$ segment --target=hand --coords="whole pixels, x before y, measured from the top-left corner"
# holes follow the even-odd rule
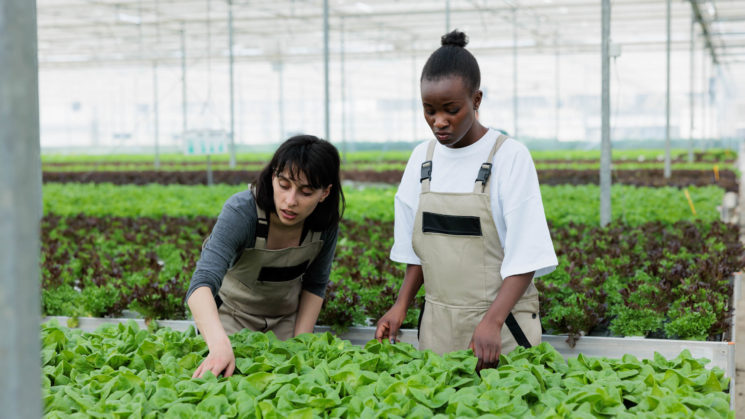
[[[396,305],[395,305],[385,313],[385,315],[378,320],[375,334],[375,338],[380,342],[384,339],[389,339],[390,343],[394,343],[398,341],[397,336],[400,328],[406,316],[406,308]]]
[[[224,377],[230,377],[234,372],[236,364],[235,357],[229,340],[226,335],[226,342],[224,341],[210,348],[209,354],[196,370],[191,378],[202,378],[202,377],[206,371],[211,371],[216,377],[222,372]]]
[[[501,327],[497,327],[494,323],[484,320],[482,320],[477,326],[474,332],[468,347],[473,350],[475,355],[478,359],[476,367],[477,372],[486,368],[494,368],[498,365],[499,357],[501,353]]]

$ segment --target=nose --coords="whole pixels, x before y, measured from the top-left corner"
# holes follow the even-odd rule
[[[293,189],[289,191],[286,196],[286,202],[289,207],[291,207],[297,205],[297,193],[299,192]]]
[[[435,115],[434,122],[433,126],[438,129],[446,128],[449,124],[446,117],[439,113]]]

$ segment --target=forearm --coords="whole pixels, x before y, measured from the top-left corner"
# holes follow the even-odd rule
[[[308,291],[303,290],[301,296],[295,325],[294,334],[296,336],[303,333],[313,333],[324,299]]]
[[[405,276],[395,304],[402,307],[406,310],[409,306],[423,284],[423,273],[421,265],[408,264],[406,268]]]
[[[495,325],[500,330],[510,312],[514,307],[518,300],[522,297],[529,286],[533,278],[534,272],[521,274],[515,275],[505,278],[497,296],[485,315],[483,320]]]
[[[220,321],[215,300],[209,287],[200,287],[193,291],[188,301],[188,304],[195,322],[207,345],[210,349],[219,344],[230,344],[228,337]]]

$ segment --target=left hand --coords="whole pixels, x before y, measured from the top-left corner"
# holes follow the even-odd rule
[[[486,368],[493,368],[497,367],[501,350],[501,328],[490,322],[483,319],[477,326],[474,332],[468,347],[473,350],[475,355],[478,359],[476,367],[477,372]]]

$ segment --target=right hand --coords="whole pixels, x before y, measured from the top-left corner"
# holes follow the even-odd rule
[[[226,335],[227,342],[222,342],[210,348],[209,354],[199,366],[194,373],[192,378],[202,378],[206,371],[211,371],[216,377],[222,372],[224,377],[230,377],[235,370],[236,363],[234,354],[229,340]]]
[[[384,314],[385,315],[378,320],[375,334],[375,338],[380,342],[384,339],[388,339],[390,343],[394,343],[398,341],[397,335],[406,315],[406,307],[402,307],[396,304]]]

